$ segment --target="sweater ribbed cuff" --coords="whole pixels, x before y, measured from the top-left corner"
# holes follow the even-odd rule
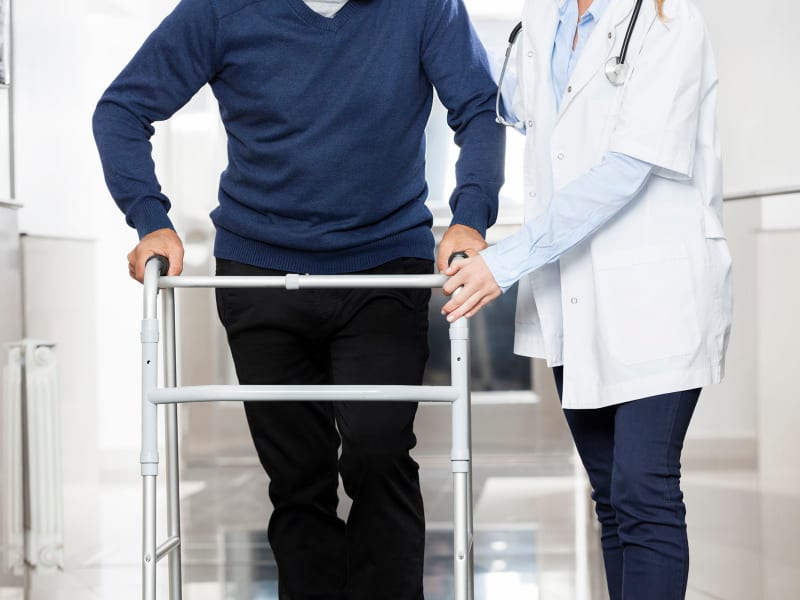
[[[485,238],[487,230],[490,224],[490,210],[485,199],[462,195],[457,202],[450,225],[464,225],[475,229]]]
[[[128,224],[136,229],[140,240],[149,233],[164,228],[175,229],[166,211],[161,202],[155,199],[147,199],[137,202],[131,210],[126,214]]]

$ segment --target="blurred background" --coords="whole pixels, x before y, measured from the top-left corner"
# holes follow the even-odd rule
[[[0,271],[0,393],[0,600],[138,599],[141,510],[139,466],[139,339],[142,288],[127,276],[126,254],[137,242],[105,188],[89,122],[98,97],[152,29],[176,5],[176,0],[0,0]],[[767,0],[756,4],[698,0],[714,44],[720,75],[719,115],[724,153],[725,227],[734,260],[735,314],[724,384],[703,391],[684,451],[684,477],[692,558],[689,599],[782,600],[800,597],[800,395],[795,375],[800,369],[800,275],[800,156],[797,152],[800,39],[795,32],[800,6],[788,0]],[[512,356],[514,289],[472,322],[477,599],[606,599],[587,483],[575,460],[548,370],[542,363]],[[266,540],[267,482],[255,457],[239,404],[208,404],[180,407],[185,599],[276,600],[275,565]],[[210,210],[215,206],[218,177],[225,164],[224,134],[212,94],[205,88],[168,122],[158,124],[154,144],[158,176],[173,205],[171,215],[186,245],[185,274],[212,274]],[[428,522],[426,599],[452,597],[452,543],[448,408],[424,405],[418,414],[418,449]],[[177,293],[180,384],[232,383],[231,363],[210,291],[186,290]],[[429,202],[440,235],[449,220],[448,198],[454,182],[455,149],[442,106],[435,105],[428,129]],[[501,59],[510,31],[520,18],[523,0],[464,0],[488,52]],[[504,237],[521,224],[523,137],[510,131],[500,217],[489,233],[490,242]],[[438,312],[442,297],[433,293],[429,382],[448,376],[447,329]],[[23,409],[34,398],[41,410]]]

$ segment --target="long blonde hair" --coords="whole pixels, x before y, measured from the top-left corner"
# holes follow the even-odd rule
[[[656,4],[657,12],[660,19],[662,20],[666,19],[664,14],[663,9],[664,0],[655,0]]]

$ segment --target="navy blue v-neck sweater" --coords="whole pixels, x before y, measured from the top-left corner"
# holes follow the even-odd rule
[[[494,88],[484,51],[474,33],[461,0],[349,0],[332,19],[317,14],[301,0],[182,0],[148,39],[100,99],[92,121],[108,187],[129,222],[141,236],[172,224],[166,214],[170,205],[157,180],[151,155],[152,122],[168,119],[208,82],[214,93],[227,134],[228,164],[219,181],[218,207],[210,214],[216,229],[215,256],[257,266],[306,273],[342,273],[363,270],[402,256],[432,258],[431,215],[423,203],[426,197],[424,129],[429,116],[434,86],[448,112],[448,120],[461,151],[457,167],[457,186],[452,195],[453,222],[468,225],[484,232],[495,220],[503,170],[504,131],[494,121]]]

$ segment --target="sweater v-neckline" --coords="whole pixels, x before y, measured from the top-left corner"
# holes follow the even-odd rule
[[[341,27],[352,15],[359,8],[358,3],[351,0],[345,3],[333,17],[326,17],[318,13],[311,8],[302,0],[286,0],[301,19],[309,25],[325,31],[338,31]]]

